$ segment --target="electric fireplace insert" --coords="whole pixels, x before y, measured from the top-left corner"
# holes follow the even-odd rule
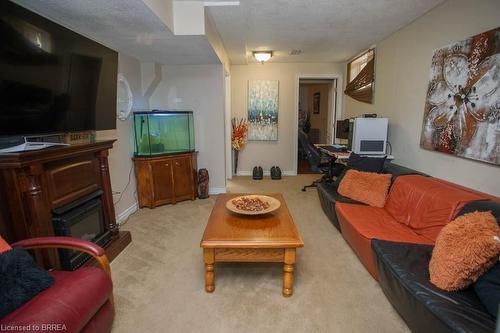
[[[97,191],[64,206],[52,210],[52,219],[56,236],[65,236],[78,238],[95,243],[103,247],[110,241],[111,235],[109,231],[105,229],[103,210],[101,198],[103,191]],[[90,255],[78,251],[66,249],[58,249],[62,269],[67,270],[74,270],[83,265],[86,261],[90,259]]]

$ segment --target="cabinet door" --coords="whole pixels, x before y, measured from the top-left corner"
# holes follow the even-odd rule
[[[193,173],[191,165],[191,157],[181,157],[173,159],[173,169],[174,187],[174,191],[175,197],[189,197],[193,196]]]
[[[173,192],[172,173],[172,160],[164,160],[162,161],[156,161],[151,163],[152,180],[154,205],[160,204],[173,201],[174,190]]]

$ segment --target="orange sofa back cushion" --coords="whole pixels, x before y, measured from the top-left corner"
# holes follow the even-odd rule
[[[405,176],[399,176],[394,183],[388,196],[386,207],[387,211],[399,222],[411,227],[415,232],[433,241],[435,241],[438,234],[444,225],[450,222],[458,211],[467,203],[472,201],[489,199],[488,195],[479,193],[459,186],[455,187],[450,183],[445,183],[431,177],[427,177],[419,175],[407,175]]]
[[[392,174],[380,174],[368,172],[363,172],[355,170],[349,170],[343,178],[339,186],[338,193],[344,196],[375,207],[384,207],[387,195],[391,182]]]

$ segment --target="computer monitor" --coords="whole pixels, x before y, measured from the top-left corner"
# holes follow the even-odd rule
[[[336,123],[336,128],[335,137],[339,139],[348,139],[349,137],[349,130],[350,132],[349,125],[349,119],[344,119],[346,120],[337,120]]]

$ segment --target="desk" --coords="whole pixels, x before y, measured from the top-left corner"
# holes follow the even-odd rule
[[[332,146],[329,144],[314,144],[314,146],[320,150],[323,153],[329,156],[330,157],[335,158],[340,161],[344,161],[348,160],[351,153],[351,151],[349,151],[333,152],[329,150],[324,148],[325,147]],[[386,159],[389,160],[393,160],[395,156],[391,155],[387,155],[381,154],[379,155],[361,155],[363,156],[379,158],[383,158],[383,157],[387,156]]]

